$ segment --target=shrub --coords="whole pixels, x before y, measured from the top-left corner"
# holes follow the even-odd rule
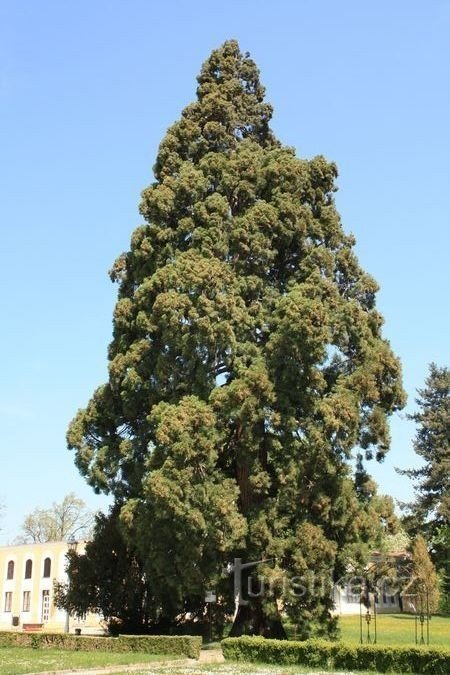
[[[255,637],[244,637],[240,638],[228,638],[222,641],[223,652],[226,659],[238,661],[261,662],[268,664],[299,665],[315,668],[354,670],[367,670],[381,673],[396,672],[430,675],[448,675],[450,671],[450,650],[442,648],[369,645],[355,645],[343,642],[331,642],[323,640],[308,640],[303,642],[272,640]]]
[[[181,655],[191,658],[199,658],[201,643],[201,638],[196,636],[135,636],[121,635],[117,637],[100,637],[76,636],[71,634],[47,633],[0,632],[0,647],[26,646],[36,648],[54,648],[66,650],[120,652],[140,652],[152,654],[168,654]]]

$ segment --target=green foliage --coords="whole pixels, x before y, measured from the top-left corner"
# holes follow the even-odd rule
[[[444,524],[436,527],[431,542],[433,557],[435,558],[439,576],[441,593],[439,611],[450,617],[450,524]]]
[[[423,534],[426,538],[433,559],[441,578],[443,610],[450,606],[450,423],[450,369],[431,363],[424,389],[418,390],[419,398],[415,400],[419,407],[417,412],[409,416],[418,426],[414,447],[415,451],[423,460],[423,466],[417,469],[399,471],[402,475],[407,475],[415,481],[416,498],[413,503],[405,505],[406,513],[403,519],[404,526],[412,535]]]
[[[122,527],[117,515],[117,507],[107,515],[98,514],[96,518],[95,538],[86,544],[85,551],[82,555],[70,550],[67,555],[68,563],[67,570],[71,580],[70,584],[59,583],[55,584],[55,605],[74,614],[82,615],[88,612],[99,613],[109,623],[110,629],[116,633],[120,631],[139,633],[148,626],[151,601],[150,590],[146,581],[142,563],[130,538],[124,536]]]
[[[329,642],[322,640],[310,640],[302,642],[271,640],[255,637],[243,637],[241,638],[228,638],[222,641],[222,648],[225,658],[230,661],[259,662],[280,665],[300,665],[312,668],[320,668],[346,670],[365,670],[379,672],[389,672],[437,675],[446,675],[450,670],[450,650],[436,648],[369,645],[356,645],[339,642]]]
[[[421,535],[417,535],[412,545],[412,579],[407,588],[407,594],[417,596],[416,606],[425,612],[434,613],[438,609],[440,596],[439,581],[436,569],[428,553],[426,541]]]
[[[405,551],[409,549],[411,544],[411,540],[409,536],[404,529],[400,528],[394,533],[385,535],[383,538],[382,553],[390,554],[401,551]]]
[[[145,222],[132,234],[130,250],[118,257],[110,275],[119,285],[112,342],[109,349],[109,378],[73,420],[66,435],[78,468],[95,490],[113,494],[124,537],[135,547],[150,589],[150,616],[173,622],[177,616],[203,616],[205,590],[216,587],[221,594],[215,611],[223,616],[233,607],[232,584],[221,579],[221,569],[236,556],[246,560],[277,559],[272,573],[293,577],[312,569],[327,579],[344,573],[349,558],[370,542],[381,518],[368,496],[355,490],[348,460],[357,444],[365,459],[382,459],[389,447],[388,416],[404,404],[399,363],[381,332],[382,318],[375,306],[376,282],[360,268],[354,252],[354,238],[344,232],[333,200],[337,168],[321,156],[306,161],[276,140],[269,126],[272,110],[265,100],[257,66],[230,40],[210,55],[198,78],[197,100],[188,106],[161,142],[154,170],[156,181],[143,191],[140,210]],[[329,593],[316,591],[284,600],[289,616],[307,631],[313,617],[332,630]],[[277,591],[272,598],[255,603],[249,630],[264,631],[277,620]]]
[[[199,658],[202,638],[194,636],[133,636],[127,635],[115,637],[87,637],[56,633],[31,633],[9,632],[0,632],[0,647],[32,647],[38,649],[60,649],[78,651],[94,651],[123,653],[124,652],[139,652],[151,654],[164,654],[181,655],[191,658]]]
[[[408,417],[418,425],[414,446],[415,451],[424,461],[424,465],[418,469],[400,471],[416,481],[416,500],[410,507],[413,517],[421,523],[426,523],[429,531],[441,525],[448,525],[450,518],[450,371],[447,367],[440,368],[432,362],[424,388],[418,391],[419,397],[416,401],[420,409]]]

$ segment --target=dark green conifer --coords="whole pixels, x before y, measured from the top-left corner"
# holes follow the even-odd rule
[[[143,192],[140,210],[145,222],[132,235],[130,250],[119,257],[111,274],[120,287],[114,315],[114,337],[109,349],[109,378],[69,425],[68,444],[76,453],[77,466],[95,490],[111,493],[121,509],[120,521],[134,533],[156,606],[165,618],[202,610],[205,590],[214,587],[220,590],[219,612],[229,611],[233,604],[230,580],[222,577],[222,568],[236,556],[248,560],[276,559],[262,570],[267,575],[340,575],[345,568],[348,552],[360,537],[361,505],[352,480],[348,461],[355,445],[368,457],[382,459],[389,446],[387,417],[404,404],[399,364],[381,333],[382,318],[375,307],[376,282],[360,268],[354,252],[354,238],[344,233],[333,199],[337,168],[320,156],[306,161],[276,140],[269,126],[273,108],[265,102],[257,66],[229,40],[206,60],[198,79],[197,100],[186,108],[161,142],[155,166],[155,181]],[[329,627],[330,597],[317,589],[300,596],[282,597],[285,608],[306,635],[315,618]],[[281,635],[275,592],[273,596],[257,599],[239,613],[233,630]]]
[[[401,474],[409,476],[415,483],[415,499],[412,503],[403,505],[406,511],[403,521],[405,527],[411,535],[425,535],[434,562],[441,576],[442,595],[441,600],[441,610],[450,615],[450,370],[446,367],[440,367],[431,362],[424,387],[418,391],[419,396],[416,400],[419,409],[408,417],[417,424],[417,431],[414,443],[414,450],[423,462],[419,469],[399,470]]]

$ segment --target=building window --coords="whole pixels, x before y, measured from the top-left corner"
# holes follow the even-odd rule
[[[5,612],[11,612],[12,606],[12,592],[5,592],[5,596],[4,609]]]
[[[47,577],[46,578],[50,577],[51,571],[51,560],[48,556],[44,561],[44,566],[43,577]]]
[[[8,563],[7,568],[7,577],[5,577],[9,580],[13,579],[14,575],[14,561],[10,560]]]
[[[31,559],[27,559],[25,566],[25,579],[31,579],[32,575],[32,561]]]
[[[42,623],[44,623],[48,622],[50,613],[50,594],[49,590],[44,590],[42,593],[42,606],[41,619]]]
[[[361,590],[355,584],[349,583],[346,588],[346,599],[347,603],[358,603],[360,602],[361,594]]]
[[[24,591],[23,594],[23,609],[22,607],[23,612],[29,612],[30,610],[31,591]]]

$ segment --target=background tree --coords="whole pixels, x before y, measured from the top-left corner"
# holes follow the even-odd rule
[[[408,417],[419,425],[414,443],[414,450],[423,459],[423,465],[417,469],[398,471],[414,480],[416,496],[412,503],[404,505],[405,513],[403,520],[404,527],[413,535],[424,533],[434,561],[442,579],[442,600],[447,612],[450,611],[450,370],[432,363],[423,389],[418,390],[419,396],[416,400],[419,410]]]
[[[116,623],[116,617],[120,617],[120,629],[129,632],[139,632],[150,624],[150,617],[148,613],[152,606],[149,596],[149,586],[146,580],[141,561],[134,548],[132,542],[123,538],[121,524],[117,516],[117,509],[112,508],[108,515],[100,513],[96,515],[95,532],[95,539],[87,543],[85,551],[82,555],[74,551],[68,551],[67,556],[68,561],[67,570],[72,584],[58,583],[55,588],[55,601],[58,606],[75,615],[82,615],[88,612],[98,613],[104,617],[113,633]]]
[[[375,307],[376,282],[359,267],[353,248],[355,239],[343,231],[333,198],[337,168],[322,157],[303,161],[275,138],[269,126],[273,108],[266,103],[256,64],[230,40],[208,58],[198,78],[197,100],[188,106],[161,142],[154,170],[156,181],[143,192],[140,210],[146,222],[133,232],[130,250],[118,257],[111,276],[119,285],[113,340],[108,351],[109,377],[72,421],[68,433],[68,446],[75,451],[76,465],[95,490],[113,494],[124,529],[132,532],[159,613],[169,621],[204,606],[205,590],[218,587],[223,609],[233,605],[232,581],[221,577],[221,569],[236,557],[248,560],[274,559],[266,574],[294,576],[316,567],[318,574],[340,576],[346,568],[348,549],[366,536],[358,518],[361,508],[348,461],[356,445],[365,459],[383,459],[389,445],[387,417],[404,404],[399,364],[381,333],[382,318]],[[257,598],[238,613],[233,631],[283,635],[279,614],[279,590],[270,597]],[[291,617],[311,630],[315,619],[332,630],[329,593],[316,588],[300,597],[283,598]]]
[[[438,576],[434,565],[428,552],[426,540],[421,535],[417,535],[414,540],[411,548],[412,560],[412,580],[407,586],[406,591],[407,595],[411,596],[417,611],[427,612],[432,613],[436,611],[439,605],[440,593]]]
[[[94,514],[87,507],[84,501],[72,493],[68,493],[60,503],[54,502],[50,508],[36,508],[33,512],[26,516],[22,525],[23,534],[16,540],[22,543],[39,543],[53,541],[61,541],[73,539],[85,539],[90,536],[94,522]]]

